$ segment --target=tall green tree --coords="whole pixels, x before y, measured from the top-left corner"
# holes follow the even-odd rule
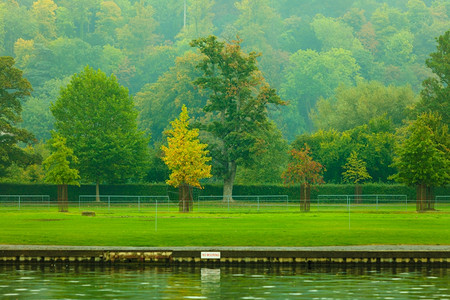
[[[73,75],[70,83],[62,89],[59,97],[56,102],[52,104],[51,110],[55,118],[55,128],[60,135],[67,139],[67,146],[73,149],[74,155],[78,157],[80,174],[83,180],[97,183],[97,193],[100,182],[115,183],[123,183],[133,179],[137,179],[141,177],[146,164],[148,153],[147,145],[149,140],[137,128],[137,112],[134,108],[133,101],[126,88],[120,85],[114,75],[108,77],[100,70],[96,71],[88,66],[82,72]]]
[[[394,161],[394,165],[397,169],[398,173],[391,177],[398,181],[413,186],[417,186],[417,210],[420,211],[433,208],[433,202],[431,188],[437,186],[444,186],[450,183],[450,137],[447,125],[442,122],[442,118],[439,114],[430,112],[421,114],[417,119],[409,124],[405,129],[396,150],[396,156]]]
[[[22,109],[21,100],[30,95],[32,88],[27,79],[23,78],[23,74],[21,70],[17,69],[14,65],[14,59],[11,57],[0,57],[0,177],[5,176],[7,168],[14,162],[23,165],[31,163],[33,158],[19,146],[19,143],[30,143],[34,140],[32,134],[26,130],[20,128],[19,124],[22,120],[21,115]]]
[[[78,179],[80,179],[78,170],[70,166],[77,163],[77,157],[73,155],[73,150],[66,146],[66,139],[57,134],[55,134],[49,142],[52,152],[52,154],[42,163],[46,172],[46,182],[54,183],[58,185],[58,195],[57,199],[60,212],[68,212],[68,192],[67,185],[79,185]]]
[[[426,79],[423,83],[423,89],[421,92],[421,99],[415,109],[418,114],[425,112],[430,111],[439,113],[442,117],[443,121],[450,127],[450,118],[449,113],[450,109],[449,105],[450,101],[450,29],[437,39],[438,44],[436,52],[430,54],[431,57],[426,61],[427,66],[431,69],[436,76]]]
[[[262,136],[260,132],[267,129],[269,125],[267,114],[267,108],[269,104],[282,104],[281,99],[277,96],[276,91],[267,84],[258,69],[256,58],[260,55],[254,52],[247,54],[243,52],[240,45],[241,41],[234,41],[230,43],[221,42],[214,36],[194,40],[190,45],[198,48],[205,57],[198,66],[204,74],[195,81],[196,84],[210,92],[209,101],[204,108],[210,118],[204,129],[210,134],[212,147],[210,147],[214,162],[220,167],[216,169],[224,181],[224,199],[231,198],[237,166],[250,161],[255,148]]]

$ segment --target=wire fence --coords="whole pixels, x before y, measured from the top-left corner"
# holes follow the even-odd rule
[[[300,199],[291,199],[286,195],[235,195],[231,197],[217,196],[206,196],[196,195],[190,204],[192,211],[197,212],[225,213],[230,212],[242,213],[253,212],[294,212],[300,210]],[[102,212],[118,210],[132,212],[178,212],[180,207],[178,197],[142,195],[89,195],[80,195],[78,201],[69,202],[69,210],[92,210]],[[316,199],[311,199],[310,208],[312,212],[365,211],[416,211],[416,200],[408,199],[406,195],[375,195],[318,195]],[[0,195],[0,210],[19,210],[32,209],[51,210],[59,206],[57,202],[51,200],[49,195]],[[435,210],[441,210],[450,211],[450,195],[440,195],[433,198]]]
[[[393,195],[375,194],[357,195],[351,194],[353,195],[318,195],[316,206],[318,211],[322,208],[327,209],[332,208],[339,209],[351,207],[354,209],[369,209],[367,208],[378,210],[384,209],[395,210],[408,210],[408,204],[411,204],[416,203],[410,200],[408,203],[407,195]]]
[[[217,196],[198,196],[198,200],[194,202],[194,207],[199,211],[214,211],[218,210],[225,211],[258,211],[268,211],[279,210],[284,211],[289,210],[290,206],[296,205],[292,202],[290,204],[288,195],[235,195],[231,197]]]
[[[79,195],[78,208],[82,210],[88,209],[111,210],[115,208],[122,208],[120,209],[128,208],[133,209],[138,211],[152,209],[157,207],[161,210],[165,210],[170,211],[172,206],[174,206],[174,203],[172,203],[168,196],[140,196],[118,195],[101,195],[97,197],[96,195]]]
[[[41,207],[42,208],[50,208],[51,204],[50,197],[49,195],[0,195],[0,207],[12,209],[16,209],[21,210],[21,209]]]

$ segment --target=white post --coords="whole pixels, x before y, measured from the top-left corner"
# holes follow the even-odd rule
[[[376,210],[378,210],[378,202],[379,200],[378,195],[376,195]]]
[[[18,210],[22,209],[21,208],[21,196],[18,196]]]
[[[257,196],[257,210],[259,213],[259,196]]]
[[[157,199],[156,197],[155,206],[155,233],[157,230],[157,213],[158,209],[157,211],[158,203]]]

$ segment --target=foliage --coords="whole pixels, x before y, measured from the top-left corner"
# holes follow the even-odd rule
[[[288,149],[289,145],[275,125],[271,124],[268,130],[263,133],[264,137],[261,141],[262,145],[258,145],[258,150],[254,155],[254,162],[250,165],[240,167],[237,171],[236,178],[236,183],[241,185],[278,183],[282,184],[281,173],[285,170],[288,160]]]
[[[29,97],[23,105],[23,110],[22,115],[24,120],[22,124],[23,128],[28,130],[33,133],[38,141],[44,142],[50,139],[52,130],[54,130],[54,118],[50,110],[51,103],[56,101],[59,95],[61,88],[67,85],[70,81],[70,77],[67,77],[61,80],[53,79],[48,81],[43,85],[34,90],[33,96]]]
[[[300,50],[290,56],[290,64],[285,73],[285,79],[280,91],[285,100],[286,98],[294,108],[293,114],[286,117],[298,119],[300,117],[306,121],[310,120],[308,115],[316,102],[321,97],[330,97],[339,84],[344,84],[351,85],[355,83],[360,67],[350,51],[343,49],[338,49],[334,48],[328,51],[320,53],[312,50]],[[311,130],[311,124],[307,123],[307,130]]]
[[[324,183],[322,174],[325,169],[321,164],[313,160],[309,154],[310,150],[309,146],[305,144],[305,147],[299,151],[300,150],[292,149],[290,152],[292,160],[288,165],[286,171],[282,174],[285,184],[293,185],[294,184],[302,184],[313,185],[320,184]]]
[[[71,168],[71,164],[73,165],[77,163],[77,157],[73,155],[73,150],[66,146],[66,139],[59,135],[55,134],[50,141],[49,139],[49,143],[52,149],[52,153],[43,163],[44,168],[46,172],[46,182],[53,183],[60,185],[79,185],[78,179],[80,179],[79,173],[77,169]]]
[[[430,54],[431,58],[426,61],[427,66],[430,68],[437,77],[431,77],[423,81],[423,89],[421,92],[421,101],[417,104],[416,111],[417,113],[428,112],[426,111],[438,112],[442,117],[447,126],[450,126],[450,118],[449,113],[450,109],[449,105],[450,101],[450,41],[450,30],[436,40],[438,43],[436,52]]]
[[[367,171],[366,164],[363,160],[358,158],[358,154],[354,151],[348,156],[347,163],[343,167],[345,171],[342,175],[343,175],[343,182],[358,184],[363,182],[372,178]]]
[[[384,116],[391,121],[395,127],[401,126],[403,121],[409,114],[408,107],[411,107],[416,101],[416,97],[409,86],[400,87],[392,86],[387,87],[376,81],[368,82],[360,81],[356,86],[342,85],[337,88],[334,96],[324,99],[319,100],[315,109],[312,114],[312,119],[318,129],[335,129],[339,131],[349,130],[355,127],[366,124],[370,120],[380,116]]]
[[[282,104],[281,100],[276,93],[265,81],[258,69],[256,60],[259,55],[253,51],[247,54],[242,51],[239,40],[228,43],[218,41],[215,35],[195,40],[191,43],[191,47],[197,47],[204,56],[198,67],[204,73],[194,83],[210,92],[209,99],[204,109],[210,119],[204,128],[211,136],[212,152],[215,162],[219,162],[221,171],[219,175],[224,177],[224,195],[231,196],[237,165],[241,165],[250,161],[255,148],[262,136],[261,131],[267,129],[269,125],[267,114],[267,105],[272,104]]]
[[[201,59],[200,55],[188,52],[184,56],[176,58],[175,65],[158,78],[157,82],[145,85],[140,92],[136,93],[135,100],[136,104],[140,112],[139,117],[139,127],[150,131],[153,141],[157,142],[162,140],[163,131],[169,126],[169,120],[174,120],[177,116],[177,112],[180,111],[183,105],[189,106],[191,114],[195,120],[204,114],[202,110],[208,100],[205,91],[196,87],[193,82],[197,77],[201,76],[201,72],[195,68]]]
[[[26,130],[19,127],[21,120],[22,105],[20,101],[29,95],[32,89],[30,84],[22,75],[22,71],[14,67],[14,59],[11,57],[0,57],[0,178],[6,175],[6,169],[14,163],[24,166],[33,162],[37,158],[30,155],[18,146],[19,143],[31,143],[33,139],[32,134]]]
[[[448,83],[443,83],[438,65],[445,66],[450,22],[448,0],[405,0],[399,1],[377,0],[329,0],[315,1],[267,0],[164,0],[107,0],[25,0],[0,1],[0,55],[12,56],[35,90],[29,99],[22,97],[22,127],[33,133],[41,141],[49,140],[53,120],[48,108],[55,97],[40,92],[73,74],[81,72],[87,64],[110,75],[115,74],[119,83],[127,87],[136,98],[140,115],[139,128],[151,131],[153,142],[161,140],[163,131],[184,103],[188,105],[194,121],[208,122],[212,119],[201,112],[207,101],[206,92],[195,88],[192,81],[199,76],[188,45],[190,39],[212,34],[229,41],[237,35],[243,38],[242,48],[248,53],[252,51],[262,52],[263,56],[258,57],[258,68],[265,79],[290,105],[275,109],[268,107],[269,114],[288,141],[294,141],[297,135],[315,131],[314,124],[320,129],[345,131],[366,124],[375,116],[386,115],[396,127],[400,126],[413,94],[419,92],[423,83],[421,99],[410,118],[427,111],[439,111],[448,126]],[[375,99],[364,108],[363,102],[347,102],[349,110],[339,114],[343,90],[359,89],[360,82],[371,83],[375,81],[396,96],[395,88],[408,90],[403,99],[386,97],[379,89],[380,103]],[[375,181],[386,177],[382,170],[376,175],[367,156],[359,151]],[[342,171],[337,168],[332,178],[337,181]],[[217,163],[212,167],[222,173],[224,167]],[[347,115],[353,108],[358,110],[358,115]],[[246,170],[256,161],[248,159]],[[346,149],[342,164],[350,153]],[[184,63],[175,63],[180,56]],[[439,35],[437,51],[435,40]],[[184,15],[184,2],[188,8]],[[202,138],[215,139],[202,134]],[[23,168],[13,163],[14,168]]]
[[[51,107],[52,112],[56,120],[55,125],[58,134],[67,139],[67,146],[74,150],[74,155],[78,157],[80,175],[84,181],[120,183],[136,178],[140,178],[146,165],[148,155],[147,148],[148,139],[137,128],[137,113],[134,109],[132,98],[128,94],[128,90],[119,84],[115,76],[107,77],[101,70],[95,71],[87,66],[82,72],[74,75],[68,85],[62,89],[59,98]]]
[[[172,130],[166,131],[168,146],[163,145],[161,148],[164,153],[163,160],[171,171],[169,178],[166,182],[175,187],[185,184],[199,188],[201,188],[199,180],[205,178],[211,177],[211,166],[206,163],[212,159],[207,156],[209,151],[205,149],[208,145],[200,143],[198,129],[188,129],[189,119],[187,108],[183,105],[179,118],[171,122]]]
[[[320,130],[312,134],[305,134],[298,136],[296,140],[292,143],[293,147],[299,151],[306,142],[311,148],[313,158],[317,161],[326,166],[327,170],[324,173],[324,180],[329,183],[338,183],[342,182],[343,167],[353,150],[357,152],[359,157],[367,163],[367,169],[375,181],[386,182],[395,171],[391,165],[392,163],[395,140],[394,129],[391,122],[382,116],[371,120],[368,123],[342,132],[339,132],[333,129],[327,130]]]
[[[450,183],[450,138],[447,125],[443,124],[442,119],[437,113],[422,113],[416,120],[412,122],[405,128],[400,142],[396,148],[396,156],[394,160],[394,165],[399,172],[392,177],[397,181],[413,186],[415,185],[436,186],[443,186]]]

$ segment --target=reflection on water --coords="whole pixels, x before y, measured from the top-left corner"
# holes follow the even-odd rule
[[[139,298],[156,299],[317,299],[450,299],[450,278],[449,269],[386,268],[380,269],[350,268],[309,269],[290,267],[262,268],[224,268],[218,269],[179,267],[84,267],[59,267],[24,265],[26,266],[0,266],[0,299],[135,299]]]

